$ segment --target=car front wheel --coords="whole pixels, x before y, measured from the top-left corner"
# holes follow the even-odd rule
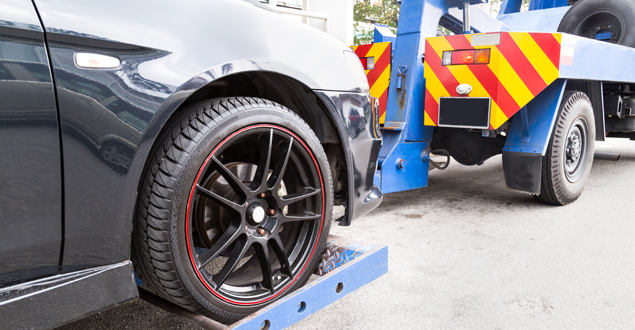
[[[333,200],[331,175],[325,153],[317,138],[308,125],[292,111],[271,101],[256,98],[237,97],[203,101],[182,111],[181,118],[165,131],[148,164],[144,181],[141,187],[133,243],[133,259],[137,274],[151,289],[165,298],[189,310],[207,315],[221,322],[230,323],[248,315],[305,284],[319,261],[329,232]]]

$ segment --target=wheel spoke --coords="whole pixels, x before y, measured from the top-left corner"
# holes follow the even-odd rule
[[[210,249],[203,254],[198,256],[200,264],[198,268],[199,270],[205,267],[209,262],[215,258],[241,235],[243,231],[236,227],[230,226]]]
[[[271,156],[273,135],[273,128],[269,132],[268,138],[265,142],[261,137],[260,141],[261,145],[260,151],[261,151],[257,170],[253,181],[250,188],[253,191],[259,192],[264,186],[266,189],[266,185]]]
[[[249,191],[247,187],[242,183],[242,181],[214,156],[212,158],[213,164],[213,168],[217,170],[221,176],[225,179],[234,190],[236,192],[240,192],[246,197],[244,198],[249,198]]]
[[[265,244],[254,244],[254,249],[260,265],[263,278],[261,285],[272,293],[274,293],[274,290],[272,278],[272,272],[269,253],[268,246]]]
[[[319,189],[309,188],[305,188],[303,192],[292,194],[287,195],[280,198],[280,202],[281,206],[285,206],[305,199],[315,195],[321,192],[321,190]]]
[[[293,215],[282,215],[280,218],[280,223],[294,222],[305,221],[321,219],[321,215],[308,214],[303,216]]]
[[[286,275],[291,278],[292,276],[289,260],[283,244],[278,234],[272,237],[272,240],[270,240],[272,248],[275,254],[281,265],[280,272]]]
[[[222,285],[231,273],[237,266],[248,250],[250,246],[247,239],[242,239],[236,240],[236,243],[227,261],[221,270],[218,274],[212,276],[212,280],[218,289]]]
[[[273,171],[267,183],[267,188],[277,190],[281,182],[285,172],[287,166],[293,143],[293,137],[288,141],[288,145],[285,152],[281,152],[278,162],[277,162]]]
[[[239,212],[242,210],[242,206],[219,195],[209,190],[204,188],[198,184],[196,186],[196,190],[204,196],[212,200],[221,206],[229,210],[233,210]]]

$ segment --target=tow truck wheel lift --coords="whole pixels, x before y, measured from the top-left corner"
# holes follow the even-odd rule
[[[139,287],[140,298],[154,305],[167,311],[191,320],[203,328],[209,330],[231,329],[250,330],[268,330],[283,329],[290,326],[387,273],[388,269],[388,247],[351,241],[334,235],[329,235],[325,250],[314,274],[304,286],[292,293],[237,322],[228,326],[199,314],[184,309],[144,289],[143,282],[135,275],[136,282]]]
[[[388,40],[394,43],[388,50],[394,49],[385,105],[382,109],[384,143],[380,153],[375,182],[385,194],[428,186],[428,171],[434,168],[445,168],[451,157],[463,165],[479,165],[492,156],[502,153],[504,176],[508,188],[533,195],[543,202],[558,205],[570,204],[580,195],[592,164],[595,141],[602,141],[608,136],[635,138],[635,98],[631,98],[635,82],[635,49],[617,44],[631,28],[630,20],[617,28],[611,18],[597,16],[592,10],[603,13],[612,12],[599,7],[635,8],[625,0],[602,2],[595,0],[531,0],[528,12],[521,12],[522,0],[503,0],[498,17],[494,18],[476,6],[488,0],[402,0],[396,39],[383,26],[375,29],[375,42]],[[353,47],[363,64],[373,63],[375,68],[366,66],[372,95],[380,99],[385,91],[374,86],[384,84],[376,71],[378,61],[365,45]],[[581,36],[559,32],[564,22],[571,23],[570,10],[576,13]],[[431,155],[444,155],[447,159],[443,166],[431,160]],[[455,34],[437,37],[438,24]]]

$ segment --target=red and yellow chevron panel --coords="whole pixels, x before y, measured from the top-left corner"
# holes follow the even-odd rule
[[[473,91],[464,97],[488,97],[492,99],[490,114],[490,129],[498,128],[559,77],[561,34],[552,33],[500,32],[501,36],[499,45],[472,46],[472,38],[479,34],[471,34],[426,38],[424,77],[426,81],[425,110],[425,126],[438,126],[439,97],[460,97],[455,88],[460,84],[469,84]],[[443,51],[466,50],[473,49],[490,49],[490,64],[450,65],[442,66]]]
[[[385,120],[385,113],[387,104],[388,90],[388,86],[390,81],[391,63],[391,42],[383,42],[357,46],[351,46],[351,48],[361,60],[373,58],[371,60],[374,64],[374,68],[370,70],[366,70],[366,74],[369,82],[371,96],[378,98],[380,106],[380,124],[384,124]]]

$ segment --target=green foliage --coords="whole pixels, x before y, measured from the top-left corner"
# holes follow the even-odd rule
[[[399,16],[399,11],[400,5],[393,0],[356,0],[354,7],[354,21],[355,37],[354,41],[355,45],[372,43],[373,37],[373,24],[377,23],[386,25],[396,34]]]
[[[490,0],[488,3],[484,4],[480,4],[479,7],[493,16],[497,16],[498,13],[503,0]],[[522,6],[521,7],[521,11],[527,11],[528,9],[530,0],[523,0]]]
[[[373,39],[373,32],[374,28],[373,24],[377,23],[386,25],[396,34],[399,18],[400,5],[394,0],[356,0],[354,6],[354,44],[357,45],[372,43]],[[486,4],[478,5],[484,10],[493,16],[497,15],[503,0],[491,0]],[[530,0],[523,0],[521,11],[527,11]],[[449,31],[439,27],[447,33],[449,35]]]

